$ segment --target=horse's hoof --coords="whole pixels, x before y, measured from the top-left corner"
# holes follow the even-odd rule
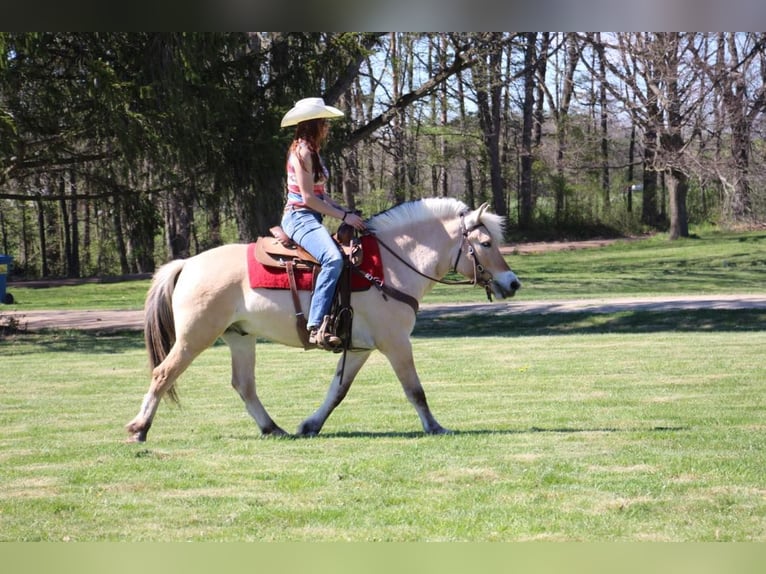
[[[304,422],[299,427],[297,430],[297,436],[305,438],[316,437],[319,433],[320,429],[311,424]]]
[[[125,440],[125,443],[130,444],[142,443],[146,442],[146,433],[138,432],[131,434],[128,439]]]
[[[262,430],[262,437],[274,437],[276,438],[289,437],[290,435],[280,427],[275,425],[273,428]]]
[[[126,425],[126,429],[129,435],[131,435],[127,442],[132,443],[140,443],[145,442],[151,423],[144,425],[135,420]]]

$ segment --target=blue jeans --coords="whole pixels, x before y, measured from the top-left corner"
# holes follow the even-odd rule
[[[307,323],[308,327],[318,327],[321,323],[324,316],[330,313],[337,283],[343,269],[343,258],[336,243],[328,231],[322,224],[322,215],[310,210],[292,210],[288,209],[285,213],[281,222],[282,228],[292,239],[312,255],[321,265],[311,302]]]

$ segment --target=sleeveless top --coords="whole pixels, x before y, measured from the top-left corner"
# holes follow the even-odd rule
[[[306,204],[302,200],[300,189],[298,183],[298,178],[293,163],[288,160],[287,165],[287,207],[298,209],[306,208]],[[321,158],[318,155],[322,171],[324,175],[319,181],[314,182],[313,191],[318,198],[324,200],[325,189],[329,173]],[[300,141],[298,145],[303,148],[308,146],[304,141]]]

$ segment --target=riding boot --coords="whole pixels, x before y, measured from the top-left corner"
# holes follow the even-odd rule
[[[334,351],[342,346],[342,340],[331,331],[331,318],[329,315],[325,315],[321,324],[318,328],[313,326],[310,331],[309,340],[309,344],[315,345],[325,350]]]

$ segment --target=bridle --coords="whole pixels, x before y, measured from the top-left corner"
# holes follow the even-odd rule
[[[480,223],[468,229],[465,224],[465,218],[466,212],[461,212],[460,217],[460,231],[462,239],[455,261],[451,268],[451,272],[457,272],[457,267],[464,250],[474,265],[474,274],[473,279],[459,280],[438,279],[419,270],[376,236],[379,245],[386,249],[389,253],[411,270],[422,277],[434,282],[447,285],[478,285],[484,288],[489,300],[492,301],[492,293],[491,284],[494,279],[493,275],[480,263],[474,247],[469,237],[470,233],[484,225]],[[411,300],[404,301],[412,306],[417,314],[418,304],[414,298],[390,287],[387,288]],[[384,291],[382,281],[371,276],[366,278]],[[392,292],[388,293],[401,301],[405,300]]]
[[[474,276],[472,280],[465,280],[452,283],[453,284],[466,284],[479,285],[485,289],[488,298],[491,303],[492,295],[491,284],[495,277],[480,263],[474,247],[468,237],[471,232],[484,225],[480,223],[468,230],[465,225],[465,213],[460,213],[460,227],[462,238],[461,246],[459,250],[451,270],[457,273],[457,267],[461,256],[466,247],[468,256],[470,257],[474,267]]]

